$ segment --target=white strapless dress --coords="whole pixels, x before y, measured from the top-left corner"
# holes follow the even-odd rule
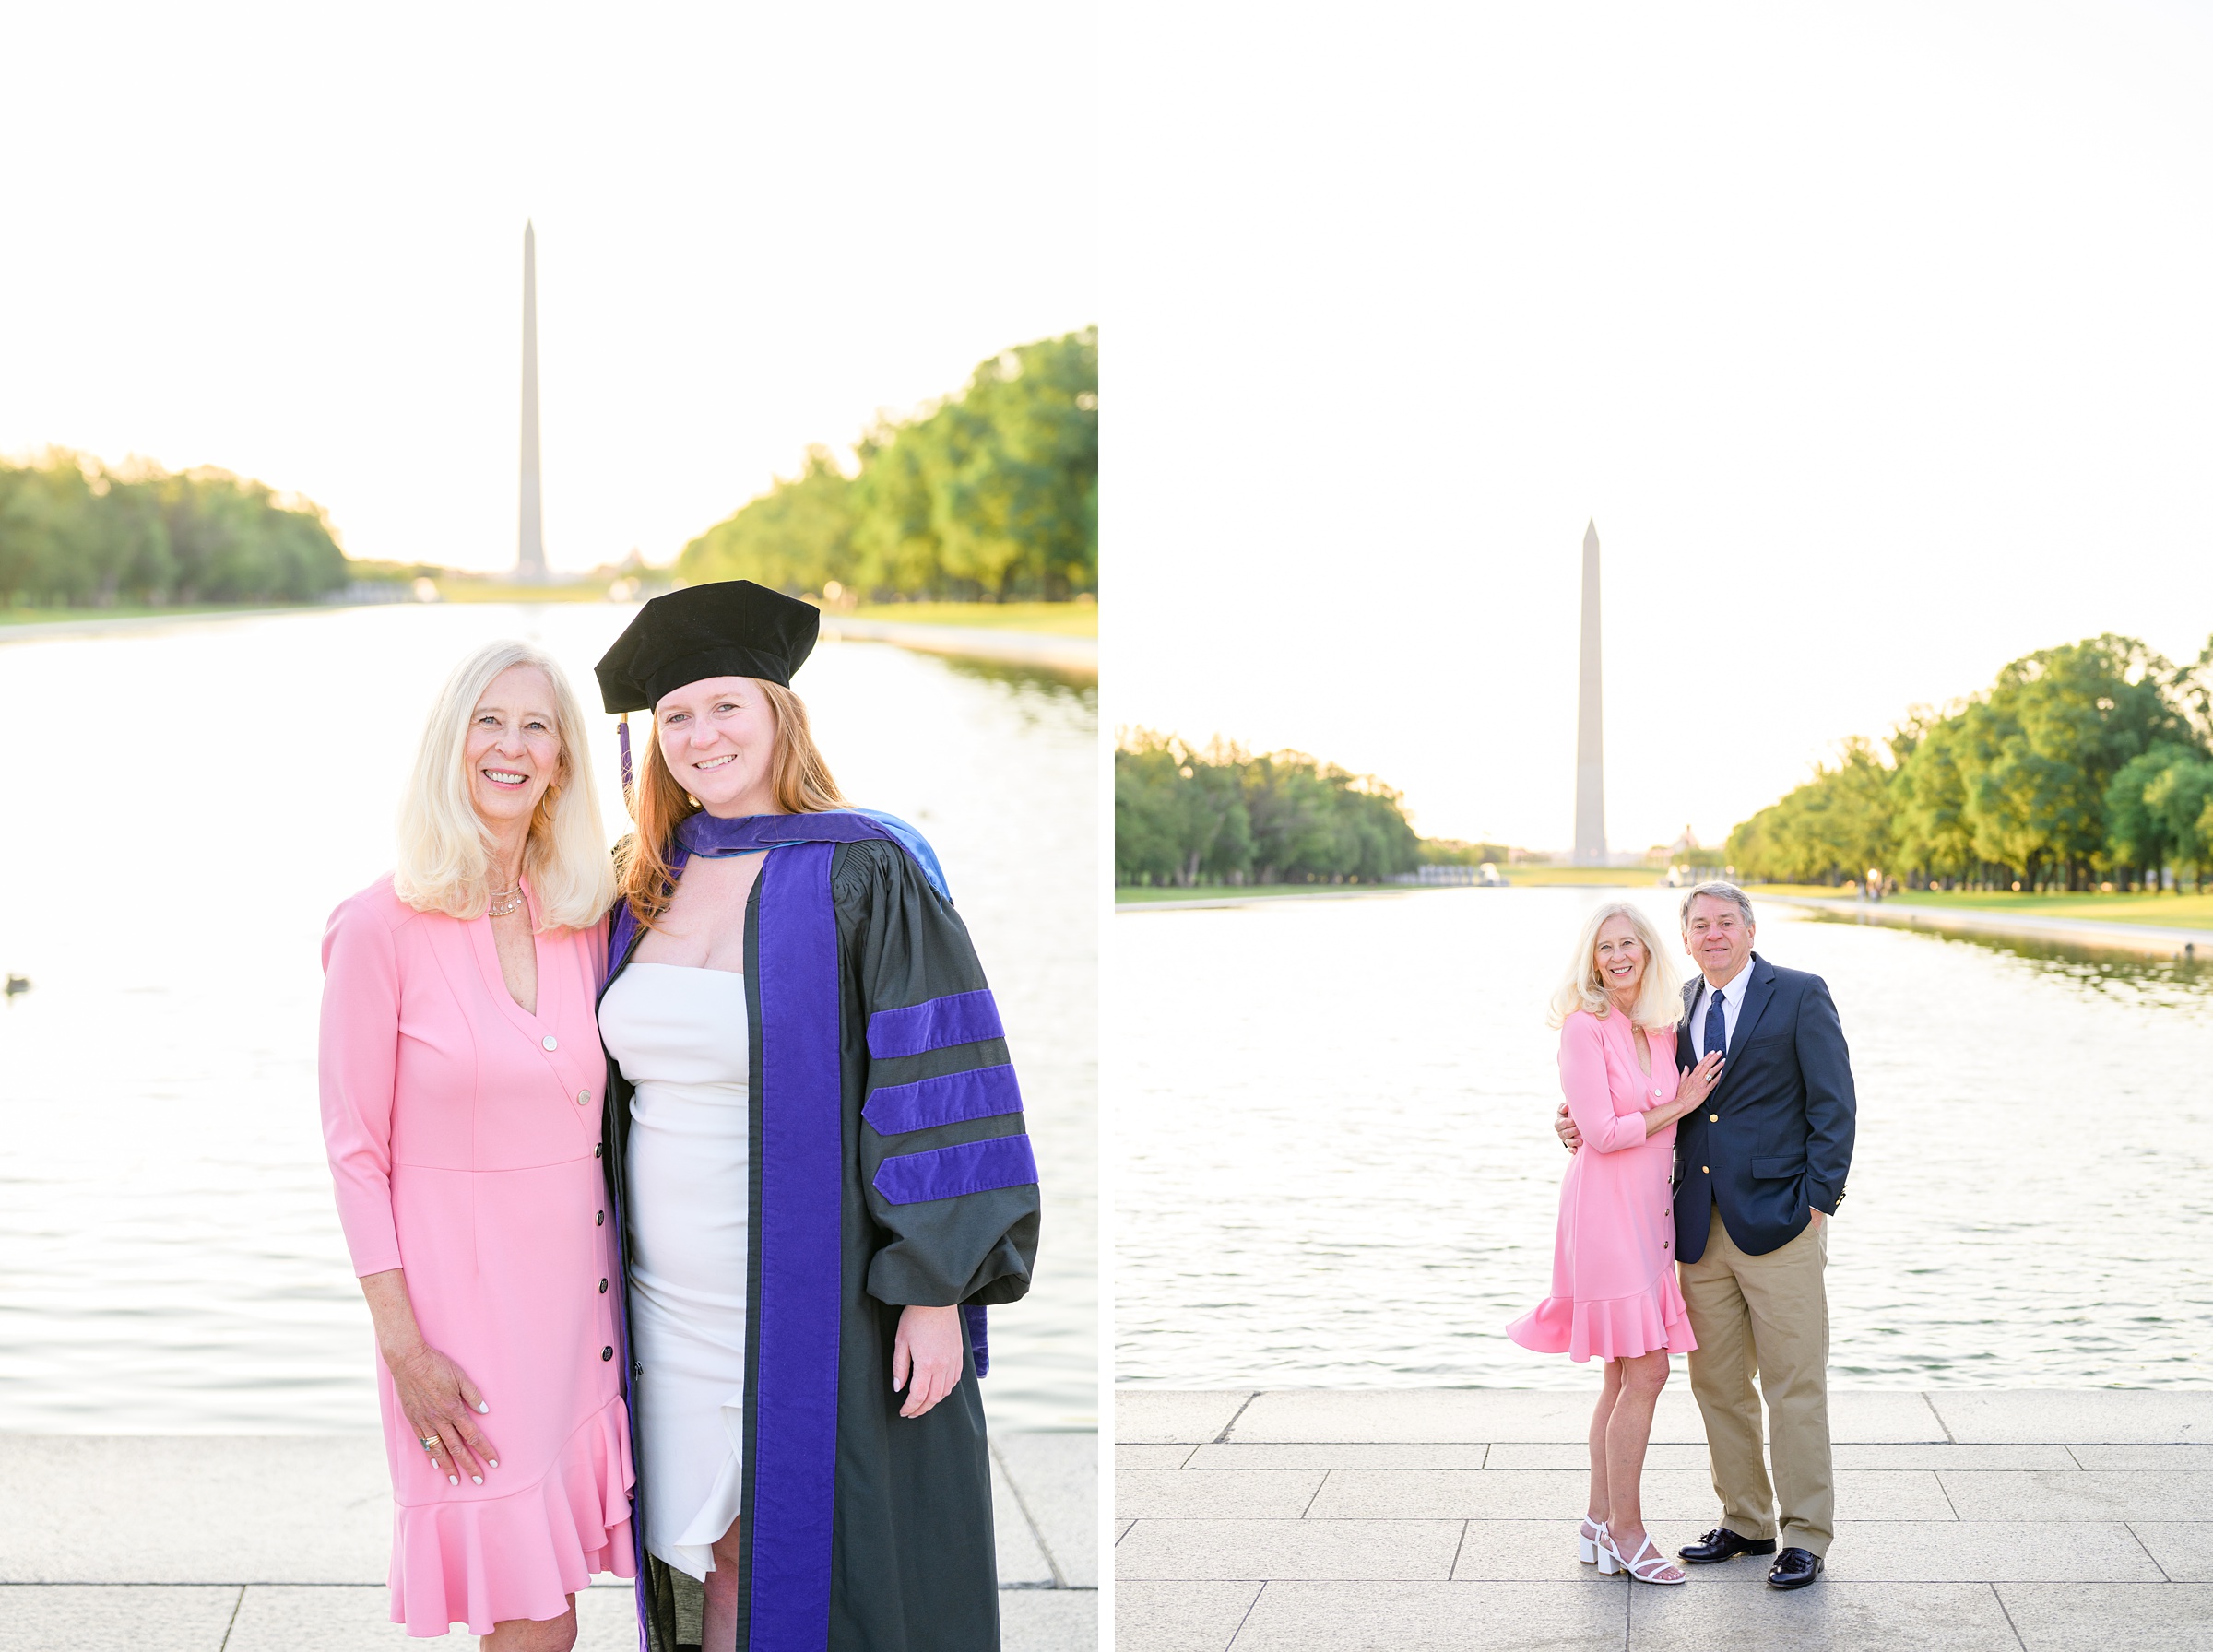
[[[717,970],[633,962],[604,996],[598,1012],[603,1041],[633,1088],[626,1161],[632,1357],[644,1370],[633,1388],[645,1490],[638,1510],[648,1552],[696,1579],[714,1569],[710,1548],[740,1513],[746,1340],[750,1111],[749,1024],[744,976]]]

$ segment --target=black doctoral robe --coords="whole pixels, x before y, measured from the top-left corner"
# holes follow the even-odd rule
[[[750,1182],[749,1277],[738,1646],[747,1652],[988,1652],[1000,1645],[988,1457],[978,1377],[988,1366],[982,1308],[1026,1293],[1038,1234],[1039,1191],[999,1016],[964,925],[931,874],[880,820],[856,812],[740,821],[739,847],[772,844],[747,908],[745,950],[751,1078]],[[902,1306],[958,1304],[968,1334],[964,1373],[954,1390],[921,1419],[901,1419],[889,1371]],[[638,1596],[645,1652],[672,1652],[697,1640],[700,1585],[642,1551]],[[628,1235],[625,1161],[632,1088],[609,1062],[606,1175],[620,1237]],[[628,965],[640,933],[620,909],[610,946],[609,983]],[[632,1384],[650,1386],[654,1373],[631,1363]]]

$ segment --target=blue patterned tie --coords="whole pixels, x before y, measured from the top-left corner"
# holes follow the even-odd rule
[[[1710,997],[1709,1009],[1705,1020],[1703,1048],[1707,1056],[1718,1052],[1725,1054],[1726,1026],[1724,1012],[1724,992],[1715,990]]]

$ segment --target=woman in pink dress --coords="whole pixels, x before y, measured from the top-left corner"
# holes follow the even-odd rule
[[[1696,1348],[1673,1265],[1672,1157],[1675,1122],[1703,1101],[1719,1080],[1719,1054],[1679,1075],[1674,1057],[1680,988],[1650,921],[1633,905],[1617,902],[1592,914],[1550,1009],[1561,1036],[1558,1058],[1563,1092],[1586,1149],[1573,1155],[1562,1186],[1551,1296],[1507,1328],[1514,1341],[1533,1351],[1604,1360],[1604,1380],[1589,1434],[1592,1472],[1588,1516],[1578,1537],[1581,1560],[1653,1584],[1680,1584],[1686,1575],[1663,1559],[1643,1528],[1639,1484],[1656,1402],[1667,1378],[1669,1355]]]
[[[466,1624],[491,1652],[568,1652],[576,1636],[574,1594],[601,1570],[633,1576],[627,1416],[621,1393],[614,1255],[600,1156],[604,1064],[594,1012],[614,880],[573,693],[551,660],[520,643],[494,643],[462,664],[432,709],[402,812],[399,868],[338,906],[325,933],[320,1068],[323,1117],[343,1230],[376,1327],[382,1410],[395,1496],[390,1616],[420,1637]]]

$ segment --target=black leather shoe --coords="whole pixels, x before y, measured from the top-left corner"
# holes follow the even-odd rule
[[[1810,1585],[1823,1570],[1823,1559],[1801,1548],[1790,1547],[1781,1551],[1768,1575],[1769,1586],[1780,1589],[1797,1589]]]
[[[1775,1553],[1775,1543],[1772,1539],[1757,1540],[1745,1538],[1725,1528],[1710,1529],[1698,1542],[1678,1550],[1680,1558],[1692,1564],[1709,1564],[1730,1560],[1743,1555],[1764,1556]]]

